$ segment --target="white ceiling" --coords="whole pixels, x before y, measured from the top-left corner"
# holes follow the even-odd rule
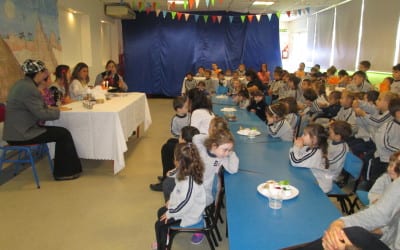
[[[175,8],[170,10],[173,11],[189,12],[192,11],[228,11],[246,13],[258,14],[275,13],[277,12],[286,13],[286,11],[290,11],[308,8],[310,8],[311,13],[316,11],[349,0],[274,0],[275,4],[268,6],[254,6],[252,5],[255,0],[214,0],[215,3],[213,7],[211,3],[213,0],[209,0],[209,7],[206,6],[206,0],[200,0],[199,7],[197,8],[189,9],[189,5],[185,11],[183,5],[175,5]],[[157,5],[157,9],[168,10],[168,6],[167,0],[142,0],[130,1],[124,0],[122,1],[131,4],[134,2],[136,6],[133,6],[134,10],[138,9],[138,3],[141,2],[145,8],[147,4],[151,4],[156,1]],[[101,0],[106,3],[115,2],[121,2],[117,0]]]

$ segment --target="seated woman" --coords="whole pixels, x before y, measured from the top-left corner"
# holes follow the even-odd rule
[[[108,83],[106,84],[109,88],[108,92],[125,92],[129,89],[127,85],[124,81],[122,77],[122,76],[117,73],[117,65],[113,60],[109,60],[106,64],[105,71],[97,75],[95,82],[95,85],[102,85],[104,81]]]
[[[6,117],[4,125],[3,139],[11,145],[22,145],[55,142],[54,170],[53,175],[56,180],[69,180],[78,178],[82,170],[80,159],[78,157],[72,137],[69,131],[65,128],[52,126],[43,126],[39,125],[39,121],[54,120],[59,119],[61,111],[57,108],[50,108],[45,104],[41,95],[37,88],[38,84],[42,82],[48,77],[48,73],[43,62],[36,60],[32,60],[28,59],[23,63],[22,68],[25,74],[25,78],[17,81],[11,88],[8,97],[6,109]]]
[[[79,62],[75,67],[72,74],[72,81],[69,87],[70,98],[73,100],[81,100],[87,92],[88,84],[90,79],[89,78],[88,65],[82,62]]]
[[[55,73],[54,73],[56,78],[54,82],[49,88],[49,89],[52,94],[57,105],[58,107],[62,104],[66,104],[71,102],[69,95],[69,85],[71,78],[71,71],[69,66],[65,65],[58,65],[56,68]]]

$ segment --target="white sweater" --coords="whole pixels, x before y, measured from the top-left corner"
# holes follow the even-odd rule
[[[170,199],[168,203],[168,209],[166,213],[168,219],[173,218],[176,220],[181,220],[180,226],[184,227],[192,225],[198,223],[202,219],[202,215],[205,208],[206,201],[206,197],[204,188],[203,184],[200,185],[195,182],[194,181],[192,176],[187,176],[185,180],[179,181],[178,182],[176,178],[176,184],[170,196]]]
[[[200,132],[202,134],[208,134],[209,125],[211,120],[214,118],[214,114],[209,112],[207,109],[197,109],[192,112],[191,117],[190,125],[197,128]]]
[[[337,179],[341,172],[344,166],[346,155],[349,151],[349,147],[346,142],[334,142],[330,141],[328,145],[328,151],[329,171],[332,175],[333,180],[337,180]]]
[[[380,157],[380,161],[383,162],[388,163],[391,155],[395,152],[400,151],[400,123],[394,120],[392,120],[387,122],[378,129],[377,130],[373,138],[377,149],[375,153],[375,157]]]
[[[293,135],[294,133],[292,128],[288,121],[285,119],[284,119],[267,126],[267,130],[269,135],[275,138],[279,138],[284,141],[293,141]]]
[[[332,189],[333,181],[333,177],[332,173],[330,173],[329,169],[325,169],[325,161],[322,156],[322,151],[318,148],[311,148],[307,146],[301,147],[293,146],[289,152],[289,157],[292,167],[299,167],[310,168],[319,185],[323,192],[327,193]]]
[[[225,170],[231,174],[236,173],[239,167],[239,159],[235,152],[231,152],[229,156],[222,159],[217,157],[209,152],[204,145],[204,141],[206,140],[208,136],[202,134],[198,134],[193,137],[192,141],[196,146],[199,152],[201,158],[204,164],[205,170],[203,180],[204,187],[206,192],[206,205],[211,204],[214,200],[213,193],[213,189],[214,179],[219,170],[222,165]]]
[[[392,180],[389,175],[388,173],[385,173],[379,177],[375,182],[371,189],[370,189],[368,193],[368,197],[370,204],[375,201],[380,199],[383,194],[388,187],[392,182]]]

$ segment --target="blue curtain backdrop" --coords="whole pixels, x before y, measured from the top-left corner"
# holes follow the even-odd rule
[[[148,16],[145,12],[137,13],[137,20],[122,20],[122,25],[124,41],[125,69],[125,77],[131,91],[138,91],[150,94],[173,96],[180,95],[183,78],[187,72],[195,73],[200,65],[210,69],[212,63],[217,63],[223,70],[230,69],[235,70],[241,62],[258,71],[261,63],[267,63],[271,72],[277,66],[281,66],[279,39],[279,20],[274,14],[269,21],[267,16],[262,16],[259,23],[255,17],[250,24],[247,19],[243,24],[238,13],[217,13],[213,12],[191,13],[189,20],[185,22],[184,15],[179,22],[176,17],[173,21],[170,12],[164,19],[161,12],[157,18],[152,11]],[[212,22],[211,15],[223,15],[221,24]],[[208,23],[204,23],[203,15],[209,15]],[[228,15],[235,16],[231,24]],[[195,14],[201,15],[196,23]]]

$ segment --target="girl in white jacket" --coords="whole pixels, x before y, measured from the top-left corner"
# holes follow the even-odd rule
[[[177,144],[174,154],[175,160],[178,164],[178,168],[176,176],[176,185],[170,196],[170,199],[165,206],[159,209],[158,214],[158,219],[155,224],[155,229],[157,242],[152,245],[153,249],[166,250],[168,230],[171,225],[179,225],[183,227],[189,226],[197,223],[201,221],[203,212],[206,205],[206,195],[203,183],[204,167],[198,151],[195,145],[191,143],[187,143],[185,144]]]
[[[289,152],[289,158],[292,166],[299,167],[310,168],[314,176],[317,180],[320,187],[325,193],[329,192],[331,190],[332,186],[333,177],[329,170],[328,151],[328,145],[327,140],[328,136],[323,126],[319,124],[314,123],[306,126],[303,133],[303,136],[296,139],[293,146]]]

